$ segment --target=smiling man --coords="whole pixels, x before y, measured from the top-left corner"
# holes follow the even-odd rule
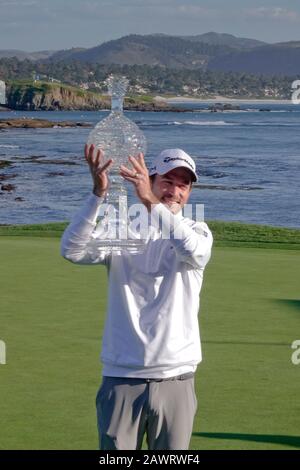
[[[177,213],[187,202],[192,188],[192,182],[197,181],[196,167],[194,161],[183,151],[179,149],[167,149],[159,154],[149,172],[152,182],[152,191],[159,201],[156,201],[167,205],[173,213]]]
[[[103,164],[103,153],[92,146],[85,146],[85,156],[90,168],[94,184],[93,193],[65,231],[62,240],[62,255],[72,262],[82,264],[104,264],[108,267],[109,284],[108,303],[102,347],[103,378],[96,400],[100,449],[105,450],[116,449],[129,450],[141,448],[145,433],[149,449],[188,449],[197,405],[194,387],[194,374],[201,359],[201,349],[198,320],[199,299],[204,269],[210,257],[212,244],[212,235],[206,224],[182,216],[181,210],[188,200],[197,177],[195,164],[192,158],[181,149],[167,149],[159,154],[148,172],[142,153],[137,158],[129,157],[131,167],[123,165],[119,169],[122,177],[134,185],[137,196],[151,214],[152,232],[142,253],[134,254],[125,251],[109,254],[100,251],[93,242],[97,216],[109,186],[107,171],[113,163],[113,159]],[[169,239],[164,238],[161,231],[168,225]],[[160,218],[162,230],[158,222]]]

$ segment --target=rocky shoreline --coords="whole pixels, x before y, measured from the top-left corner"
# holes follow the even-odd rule
[[[12,184],[9,180],[13,180],[21,175],[17,173],[8,173],[4,171],[10,168],[14,168],[16,161],[6,160],[0,160],[0,197],[5,194],[14,193],[17,188],[17,184]],[[70,160],[49,159],[46,155],[32,155],[21,159],[19,158],[17,163],[31,163],[42,164],[69,165],[78,165],[78,162]],[[65,171],[49,171],[47,174],[48,177],[54,177],[65,176]],[[20,202],[24,201],[24,197],[15,197],[14,200]]]
[[[44,119],[24,118],[15,118],[11,119],[0,119],[0,129],[21,128],[59,128],[82,127],[92,127],[92,125],[88,123],[83,122],[61,121],[52,121]]]
[[[138,105],[133,106],[129,108],[125,107],[125,111],[143,111],[162,112],[191,113],[203,113],[205,112],[218,113],[234,111],[251,112],[254,110],[248,108],[242,109],[240,105],[225,103],[220,103],[218,102],[201,109],[199,108],[195,109],[179,108],[166,107],[162,108],[148,107],[150,106],[145,107]],[[50,127],[90,127],[90,124],[86,123],[64,121],[59,123],[49,121],[49,125],[43,120],[36,120],[32,117],[32,122],[16,122],[22,120],[18,119],[6,120],[0,119],[0,131],[5,128],[14,127],[25,127],[29,128]],[[266,107],[256,109],[260,112],[270,112],[272,108]],[[109,111],[109,109],[105,108],[103,110]]]

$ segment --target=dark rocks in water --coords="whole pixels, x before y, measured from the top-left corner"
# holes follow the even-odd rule
[[[214,105],[210,106],[209,105],[208,110],[210,110],[212,112],[222,112],[223,110],[222,104],[221,106],[217,104]]]
[[[42,160],[39,159],[45,157],[49,158],[45,155],[42,155],[38,156],[30,156],[22,158],[18,158],[18,160],[10,161],[0,160],[0,169],[4,168],[4,167],[12,165],[15,163],[21,163],[19,162],[26,163],[47,164],[68,165],[77,165],[81,164],[77,161],[68,160],[50,159],[46,159],[46,158]],[[18,175],[14,175],[12,176],[16,176]]]
[[[125,104],[124,106],[124,110],[127,111],[136,111],[167,112],[175,112],[180,113],[187,112],[191,112],[191,110],[187,108],[177,108],[172,106],[164,105],[158,106],[154,103],[136,103],[129,106]]]
[[[91,127],[92,125],[88,123],[80,122],[76,122],[76,127]]]
[[[208,111],[209,110],[212,112],[219,112],[235,110],[240,110],[240,106],[239,105],[235,105],[228,103],[222,104],[224,103],[217,103],[210,106],[208,107]]]
[[[45,164],[50,164],[67,165],[77,165],[80,164],[74,161],[55,160],[41,160],[43,161],[36,160],[32,160],[32,163]]]
[[[50,172],[46,175],[51,177],[56,176],[63,176],[66,174],[63,172]]]
[[[5,184],[1,185],[1,190],[4,191],[13,191],[15,189],[15,185],[9,184]]]
[[[12,162],[5,160],[0,160],[0,169],[10,166],[12,163]]]
[[[62,121],[56,122],[43,119],[34,119],[22,118],[20,119],[16,118],[14,119],[0,119],[0,129],[19,128],[47,128],[84,127],[92,127],[92,125],[88,123],[81,123],[69,121]]]
[[[14,178],[18,175],[16,174],[12,174],[8,175],[4,174],[0,174],[0,181],[2,181]]]
[[[45,158],[48,156],[46,155],[31,155],[25,159],[29,160],[33,160],[32,161],[36,160],[40,158]]]
[[[17,197],[15,198],[14,199],[14,200],[20,202],[24,201],[24,198],[22,197]]]
[[[240,106],[239,105],[235,105],[228,103],[227,103],[223,105],[223,110],[240,110]]]
[[[262,108],[258,110],[261,112],[269,112],[272,110],[268,108]]]

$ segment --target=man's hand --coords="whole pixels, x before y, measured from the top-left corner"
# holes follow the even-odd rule
[[[133,166],[133,170],[128,168],[124,165],[120,165],[120,174],[124,179],[133,183],[135,187],[137,195],[143,204],[147,207],[148,211],[150,211],[153,204],[157,204],[160,202],[153,193],[151,188],[151,184],[149,175],[148,170],[145,163],[143,154],[139,153],[136,159],[130,155],[128,159],[132,166]]]
[[[107,191],[109,184],[107,173],[107,170],[111,167],[113,163],[112,159],[108,160],[105,164],[103,164],[104,154],[102,150],[98,149],[92,144],[90,145],[86,144],[84,151],[85,157],[89,165],[93,180],[94,184],[93,192],[96,196],[100,197],[104,197]]]

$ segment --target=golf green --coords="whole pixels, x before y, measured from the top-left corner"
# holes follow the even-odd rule
[[[0,364],[0,449],[97,449],[97,436],[95,412],[95,396],[102,376],[99,357],[105,313],[107,289],[106,270],[100,266],[75,266],[60,257],[58,238],[51,238],[2,236],[0,240],[1,277],[0,320],[0,339],[6,344],[6,364]],[[300,367],[291,362],[293,340],[300,339],[300,315],[299,282],[300,250],[214,246],[212,258],[207,268],[202,291],[200,320],[203,349],[203,361],[198,368],[196,378],[198,410],[190,449],[300,449],[300,404],[299,399]]]

